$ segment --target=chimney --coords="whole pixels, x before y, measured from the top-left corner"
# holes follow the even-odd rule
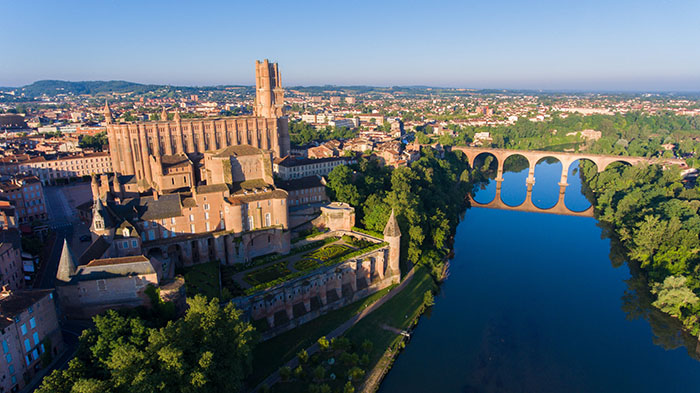
[[[159,195],[156,189],[154,188],[153,187],[152,192],[154,201],[157,201],[159,199]]]

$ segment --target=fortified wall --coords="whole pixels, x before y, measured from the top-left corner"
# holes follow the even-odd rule
[[[266,319],[269,329],[262,333],[262,339],[266,340],[336,309],[357,301],[400,281],[399,256],[400,234],[393,211],[384,232],[384,240],[355,231],[341,230],[328,232],[318,238],[348,235],[368,240],[374,243],[387,242],[384,246],[345,260],[335,265],[321,267],[305,275],[247,296],[235,298],[232,303],[252,321]]]

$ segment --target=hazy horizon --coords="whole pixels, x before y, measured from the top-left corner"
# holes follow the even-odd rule
[[[526,4],[513,0],[486,2],[354,2],[351,8],[343,4],[316,2],[294,3],[273,1],[266,3],[213,1],[198,3],[154,1],[143,4],[135,1],[91,2],[73,0],[59,3],[45,1],[10,3],[3,7],[8,18],[0,27],[5,55],[0,61],[0,87],[19,87],[41,80],[91,81],[96,80],[123,80],[137,83],[182,86],[249,85],[254,84],[254,60],[267,58],[279,62],[283,86],[417,86],[487,89],[606,92],[700,92],[700,51],[695,50],[700,32],[695,16],[700,14],[700,1],[617,1],[613,4],[600,0],[583,3],[546,0]]]

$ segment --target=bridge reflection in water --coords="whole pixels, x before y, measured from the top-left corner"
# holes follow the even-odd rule
[[[593,205],[587,209],[579,212],[571,210],[565,205],[565,191],[568,184],[559,184],[560,188],[559,195],[557,202],[552,208],[538,208],[532,201],[532,190],[534,183],[534,177],[532,183],[528,178],[527,187],[527,194],[524,202],[517,206],[510,206],[503,202],[501,198],[501,191],[502,181],[496,180],[496,194],[494,199],[488,203],[479,203],[470,195],[470,203],[472,207],[492,208],[496,209],[520,211],[544,213],[575,216],[593,217]]]
[[[472,169],[477,157],[483,154],[493,155],[497,163],[496,188],[496,196],[490,203],[479,203],[470,196],[471,206],[478,207],[545,213],[574,216],[593,217],[594,209],[591,205],[588,209],[581,211],[574,211],[568,208],[565,203],[565,193],[568,185],[567,180],[569,169],[574,162],[580,160],[589,160],[596,165],[598,172],[603,172],[611,163],[618,162],[634,165],[641,163],[658,163],[664,165],[678,165],[682,167],[686,166],[685,160],[622,156],[602,155],[594,154],[545,151],[519,150],[513,150],[479,147],[453,147],[452,150],[459,150],[466,154]],[[532,190],[535,183],[535,168],[538,162],[546,158],[553,158],[559,161],[562,166],[560,180],[558,184],[560,188],[557,202],[552,208],[539,208],[532,202]],[[517,206],[510,206],[503,202],[501,196],[501,188],[503,180],[504,163],[510,156],[523,156],[528,162],[528,175],[526,180],[527,190],[525,201]]]

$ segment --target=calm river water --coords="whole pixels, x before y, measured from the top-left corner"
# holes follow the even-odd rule
[[[669,349],[654,343],[670,339],[656,337],[647,318],[629,318],[626,311],[633,307],[625,303],[630,271],[626,265],[614,268],[609,257],[611,241],[601,237],[601,230],[593,218],[588,218],[477,208],[471,208],[458,228],[449,278],[442,286],[434,307],[420,321],[407,348],[399,357],[380,388],[381,393],[434,392],[457,393],[478,392],[700,392],[700,362],[692,358],[684,346]],[[538,207],[551,207],[557,202],[560,164],[539,163],[536,169],[533,200]],[[502,191],[504,203],[515,206],[525,199],[526,169],[516,173],[505,173]],[[583,210],[590,205],[580,192],[580,182],[576,167],[572,167],[568,179],[566,202],[571,210]],[[478,202],[488,202],[496,195],[493,182],[476,194]]]

